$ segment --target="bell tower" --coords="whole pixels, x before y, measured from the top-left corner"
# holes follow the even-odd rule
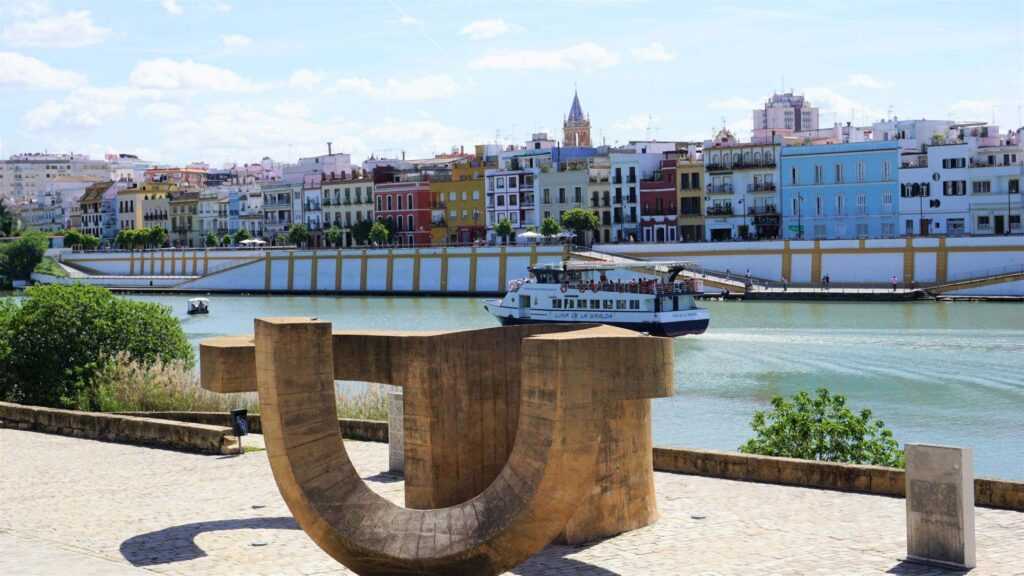
[[[590,122],[589,117],[583,114],[577,92],[574,91],[574,96],[570,110],[568,115],[565,119],[563,125],[563,146],[568,147],[591,147]]]

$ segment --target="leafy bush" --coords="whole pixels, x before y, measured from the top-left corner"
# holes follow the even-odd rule
[[[310,232],[304,224],[292,224],[288,230],[287,235],[287,241],[294,246],[301,247],[306,245],[310,239]]]
[[[95,405],[95,376],[111,359],[121,352],[144,364],[181,360],[190,365],[194,360],[194,354],[178,321],[166,306],[117,298],[104,288],[82,285],[63,286],[49,285],[28,288],[24,301],[17,304],[6,303],[0,311],[0,396],[18,402],[47,406],[92,409]]]
[[[543,236],[548,237],[554,236],[560,233],[562,229],[558,221],[550,217],[545,217],[541,224],[540,232]]]
[[[47,274],[58,277],[68,277],[67,272],[56,261],[49,257],[44,257],[34,270],[34,272],[45,274]]]
[[[511,223],[507,218],[502,218],[495,226],[494,230],[496,235],[500,237],[506,245],[513,233],[513,228]]]
[[[72,228],[64,232],[64,246],[68,248],[79,248],[87,250],[92,250],[99,247],[100,241],[96,236],[84,233],[76,229]]]
[[[36,267],[42,260],[49,243],[47,235],[37,232],[30,232],[14,241],[0,247],[0,273],[12,280],[28,280]]]
[[[831,395],[827,389],[818,389],[813,399],[805,390],[798,393],[790,400],[776,395],[772,400],[773,411],[756,411],[750,424],[756,435],[739,448],[741,452],[754,454],[826,461],[898,467],[904,467],[904,455],[892,433],[881,420],[873,419],[871,410],[864,409],[857,415],[847,407],[844,395]]]
[[[376,245],[381,246],[387,244],[390,234],[388,227],[384,224],[378,221],[373,223],[370,229],[369,236],[369,240]]]

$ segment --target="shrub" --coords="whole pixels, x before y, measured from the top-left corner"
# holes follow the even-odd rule
[[[144,364],[181,360],[191,365],[195,357],[179,322],[166,306],[118,298],[103,288],[83,285],[30,287],[21,304],[8,304],[2,315],[5,326],[0,331],[6,353],[0,365],[0,379],[6,382],[0,389],[5,397],[14,401],[47,406],[92,409],[95,403],[95,376],[110,359],[121,353]]]
[[[791,400],[778,396],[772,397],[772,411],[756,411],[751,423],[755,436],[740,447],[740,452],[814,460],[898,467],[904,467],[904,455],[892,433],[881,420],[873,419],[871,410],[864,409],[857,415],[847,407],[845,396],[831,395],[827,389],[818,389],[814,398],[804,391],[797,393]]]
[[[49,257],[44,257],[34,270],[34,272],[45,274],[47,274],[58,277],[68,277],[67,273],[56,261]]]

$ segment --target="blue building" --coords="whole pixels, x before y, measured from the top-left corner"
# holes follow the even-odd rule
[[[892,237],[896,235],[899,209],[899,171],[900,161],[898,141],[868,141],[855,143],[782,147],[781,156],[781,193],[783,221],[783,239],[850,239],[874,237]]]

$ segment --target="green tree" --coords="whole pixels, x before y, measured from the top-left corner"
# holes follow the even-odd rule
[[[232,237],[230,234],[226,234],[221,238],[220,245],[223,247],[228,247],[232,245]]]
[[[496,234],[501,238],[503,243],[507,244],[513,233],[513,228],[511,223],[507,218],[503,218],[496,224],[494,229]]]
[[[299,247],[304,246],[310,241],[310,233],[304,224],[294,224],[288,229],[287,238],[288,243]]]
[[[97,248],[99,245],[99,239],[92,235],[84,233],[72,228],[64,232],[64,246],[66,247],[90,250]]]
[[[333,225],[325,231],[325,240],[329,246],[339,247],[343,244],[344,232],[340,228],[335,225]]]
[[[573,231],[576,235],[576,243],[585,243],[586,237],[585,232],[598,229],[599,221],[597,215],[590,211],[582,208],[574,208],[563,213],[561,220],[562,226]]]
[[[42,260],[49,243],[47,236],[39,232],[30,232],[10,243],[3,245],[0,249],[0,273],[11,280],[29,280],[32,272]]]
[[[6,201],[0,198],[0,235],[5,236],[12,236],[16,230],[17,221],[15,217],[7,208]]]
[[[240,228],[233,236],[232,240],[234,244],[239,245],[244,241],[250,239],[251,237],[250,233],[244,228]]]
[[[217,237],[213,232],[209,232],[205,239],[205,247],[219,247],[219,241]]]
[[[391,234],[391,233],[387,226],[383,223],[378,221],[372,224],[369,234],[369,240],[374,244],[380,246],[386,245]]]
[[[551,237],[560,233],[562,229],[561,225],[553,218],[547,217],[541,222],[540,233],[546,237]]]
[[[865,409],[858,414],[850,410],[843,395],[831,395],[827,389],[820,388],[814,397],[802,390],[790,400],[779,396],[772,397],[772,411],[756,411],[750,424],[756,435],[740,447],[740,451],[746,453],[826,461],[898,467],[904,467],[904,455],[892,433],[881,420],[873,419],[871,410]]]
[[[366,219],[368,220],[362,220],[353,225],[350,229],[354,242],[359,245],[364,245],[368,243],[373,221]]]
[[[167,239],[167,232],[163,227],[155,226],[142,230],[140,235],[143,245],[154,248],[159,248],[163,246]]]
[[[0,396],[16,402],[38,405],[92,409],[95,401],[95,375],[115,354],[124,353],[139,362],[183,360],[192,365],[194,353],[178,321],[167,306],[116,297],[104,288],[85,285],[47,285],[28,288],[22,302],[0,308],[0,392]]]

